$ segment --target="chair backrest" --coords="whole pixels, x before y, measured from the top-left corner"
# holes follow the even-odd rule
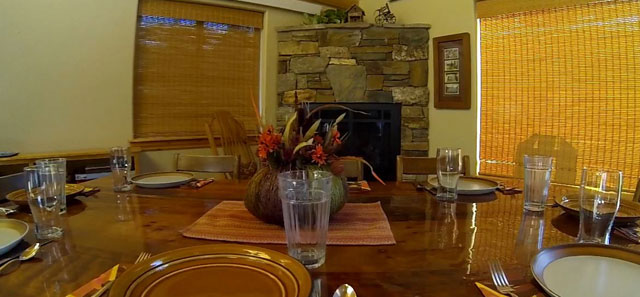
[[[19,189],[24,189],[24,173],[17,173],[0,177],[0,200],[4,200],[7,194]]]
[[[636,189],[633,197],[633,201],[638,202],[640,202],[640,177],[637,182]]]
[[[437,174],[436,158],[426,157],[410,157],[398,155],[397,157],[396,180],[401,182],[403,179],[403,174],[418,175],[428,175]],[[462,157],[462,169],[461,173],[466,176],[471,175],[469,156],[466,155]]]
[[[176,170],[179,171],[204,172],[209,173],[227,173],[231,175],[232,179],[238,179],[239,165],[240,165],[238,156],[214,156],[192,155],[184,155],[179,153],[175,155],[176,163]]]
[[[552,181],[567,184],[575,184],[578,176],[577,163],[577,149],[573,147],[571,143],[560,137],[556,136],[534,134],[524,141],[518,144],[516,152],[513,176],[517,178],[524,178],[524,155],[537,155],[550,156],[554,158],[554,168],[552,172]]]
[[[347,178],[347,179],[351,178],[356,180],[359,181],[363,180],[363,169],[362,162],[361,162],[357,160],[341,160],[340,162],[342,163],[344,167],[343,176]]]

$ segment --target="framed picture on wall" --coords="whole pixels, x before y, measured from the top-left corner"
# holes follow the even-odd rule
[[[433,39],[434,75],[434,107],[437,109],[471,109],[471,87],[470,42],[470,37],[469,33],[462,33],[453,35],[438,37]]]

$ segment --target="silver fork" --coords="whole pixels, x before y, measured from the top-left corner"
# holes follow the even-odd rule
[[[509,282],[501,265],[499,261],[495,260],[491,260],[489,263],[489,267],[493,281],[498,291],[503,294],[506,294],[512,297],[519,297],[513,292],[515,292],[514,288]]]
[[[98,291],[91,296],[92,297],[99,297],[103,295],[113,284],[113,281],[109,281]],[[141,252],[137,259],[135,260],[134,264],[137,264],[151,257],[151,254],[147,252]]]

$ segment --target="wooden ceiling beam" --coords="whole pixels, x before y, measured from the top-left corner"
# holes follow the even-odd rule
[[[319,4],[324,6],[328,6],[343,9],[347,9],[351,7],[352,5],[360,3],[359,2],[359,0],[304,0],[304,1],[312,3]]]

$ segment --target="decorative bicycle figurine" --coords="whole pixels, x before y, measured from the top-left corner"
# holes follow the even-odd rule
[[[393,24],[396,22],[396,18],[394,14],[391,11],[389,7],[388,2],[386,5],[377,10],[376,9],[375,23],[380,26],[384,24]]]

